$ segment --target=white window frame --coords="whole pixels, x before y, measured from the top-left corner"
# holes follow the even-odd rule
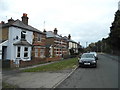
[[[21,54],[21,47],[19,46],[17,46],[17,53],[16,57],[18,58],[20,58]],[[18,48],[20,48],[20,51],[18,51]],[[18,56],[18,52],[20,54],[19,57]]]
[[[24,47],[24,58],[28,57],[29,55],[28,54],[30,53],[28,52],[29,50],[28,51],[29,47]],[[25,48],[27,48],[27,51],[25,51]],[[25,56],[25,53],[27,53],[27,56]]]
[[[38,57],[38,48],[35,48],[35,57]]]
[[[45,57],[45,50],[46,49],[42,48],[40,50],[40,57],[43,58]]]

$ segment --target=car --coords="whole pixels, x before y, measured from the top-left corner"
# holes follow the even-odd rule
[[[96,52],[90,52],[92,55],[93,53],[96,59],[97,60],[98,60],[98,56]]]
[[[81,57],[81,59],[80,57],[78,61],[79,63],[79,67],[88,66],[93,67],[97,67],[97,60],[95,58],[94,54],[88,53],[83,53]]]

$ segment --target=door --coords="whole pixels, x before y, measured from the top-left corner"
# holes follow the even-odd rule
[[[6,60],[7,56],[7,46],[3,46],[2,49],[2,60]]]

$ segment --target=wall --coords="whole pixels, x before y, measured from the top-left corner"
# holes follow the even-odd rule
[[[7,51],[8,55],[7,54],[7,59],[11,60],[15,60],[16,58],[16,48],[13,44],[19,41],[20,41],[21,37],[21,32],[23,29],[15,27],[9,27],[9,37],[8,35],[9,38],[8,43],[8,47]],[[32,37],[33,39],[33,32],[29,31],[26,31],[27,35],[26,36],[27,41],[31,44],[32,44],[32,39],[33,41]],[[17,36],[20,38],[16,39],[16,37]],[[31,50],[30,48],[29,50]],[[23,53],[22,51],[21,53]],[[31,57],[31,56],[30,55],[30,57]]]
[[[34,31],[33,36],[34,34],[33,45],[45,45],[46,41],[46,35],[35,32]],[[38,33],[41,37],[41,41],[39,41],[37,40],[38,36]]]
[[[8,40],[8,35],[9,31],[8,28],[2,28],[2,30],[1,29],[0,31],[2,31],[2,36],[2,40]],[[1,33],[1,32],[0,32],[0,33]]]

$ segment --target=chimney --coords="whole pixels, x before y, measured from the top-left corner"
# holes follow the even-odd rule
[[[3,22],[2,20],[0,24],[5,24],[4,20]]]
[[[71,39],[71,35],[69,33],[68,37],[69,41]]]
[[[28,25],[28,19],[30,18],[28,18],[26,13],[23,13],[23,16],[20,18],[22,18],[22,22],[27,25]]]
[[[11,16],[11,19],[8,20],[9,25],[10,24],[14,23],[14,21]]]
[[[45,28],[43,32],[46,33],[46,32]]]
[[[56,27],[54,30],[54,33],[56,36],[58,31]]]

